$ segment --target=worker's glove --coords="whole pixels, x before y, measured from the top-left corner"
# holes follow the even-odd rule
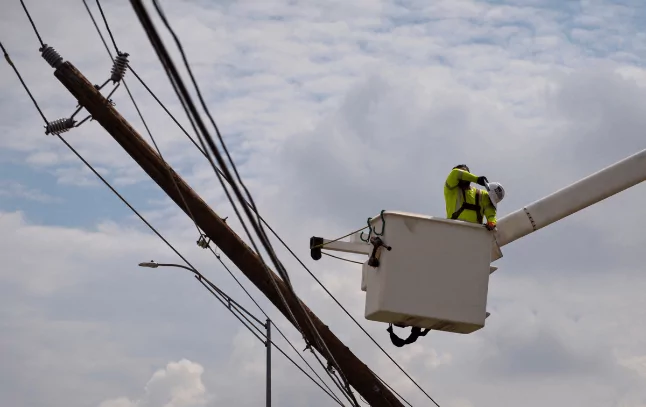
[[[488,179],[484,176],[479,176],[477,180],[477,184],[481,185],[486,187],[487,182],[488,184]]]
[[[496,227],[496,223],[494,222],[488,222],[485,226],[489,231],[490,229],[490,231],[495,229]]]

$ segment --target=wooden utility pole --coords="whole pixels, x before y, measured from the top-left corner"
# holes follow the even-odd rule
[[[55,71],[54,75],[92,116],[121,146],[187,215],[192,214],[196,223],[211,240],[281,312],[290,322],[303,328],[303,333],[309,343],[333,365],[326,351],[318,345],[315,334],[309,327],[307,317],[309,316],[325,344],[352,386],[371,406],[404,407],[401,403],[380,381],[365,364],[360,361],[298,297],[292,295],[281,278],[265,266],[259,257],[200,197],[180,176],[173,171],[151,147],[88,80],[69,62],[63,62]],[[281,299],[281,293],[286,300],[296,321],[291,318],[290,312]],[[184,206],[182,195],[188,207]],[[275,285],[280,291],[280,295],[276,290]]]

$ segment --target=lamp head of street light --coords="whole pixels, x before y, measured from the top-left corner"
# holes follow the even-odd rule
[[[157,268],[159,265],[153,261],[149,262],[145,262],[139,263],[139,267]]]

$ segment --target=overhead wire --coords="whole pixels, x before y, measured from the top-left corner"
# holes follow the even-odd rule
[[[335,302],[351,319],[394,364],[421,390],[425,392],[417,383],[391,356],[363,327],[347,310],[303,262],[300,258],[261,215],[258,215],[261,221],[288,251],[300,264],[308,273],[325,291]],[[208,158],[207,153],[204,152],[194,139],[178,121],[159,98],[145,82],[136,72],[132,66],[129,66],[130,71],[133,73],[140,83],[149,93],[159,105],[168,115],[202,155]],[[366,228],[366,226],[362,228],[345,235],[326,244],[342,239]],[[407,401],[386,383],[383,384],[388,387],[407,404],[410,405]],[[220,169],[215,167],[222,177],[229,183],[232,182],[226,178]],[[229,271],[231,275],[238,283],[245,292],[247,291],[234,275]],[[327,253],[322,253],[330,256],[335,257]],[[340,259],[353,262],[355,262],[347,259]],[[247,206],[251,206],[247,201]],[[256,301],[251,297],[254,302]],[[214,253],[219,258],[218,255]]]
[[[402,396],[391,386],[385,381],[379,377],[373,370],[373,373],[378,379],[379,380],[406,404],[411,407],[412,407],[412,404],[409,402]]]
[[[328,348],[297,296],[292,286],[287,272],[273,250],[270,242],[264,231],[260,222],[256,224],[251,215],[248,208],[243,205],[246,213],[277,270],[285,282],[288,288],[297,299],[297,303],[309,323],[321,350],[325,350],[328,355],[328,361],[335,366],[345,386],[346,392],[354,405],[358,405],[345,374],[338,364],[334,356]],[[157,1],[153,0],[153,4],[163,22],[171,34],[179,50],[188,73],[193,83],[196,92],[203,108],[215,130],[218,137],[233,169],[238,181],[247,194],[249,200],[259,220],[259,213],[251,195],[244,184],[230,155],[218,127],[210,113],[202,96],[183,49],[181,42],[170,25]],[[207,140],[212,151],[219,161],[224,170],[228,172],[224,163],[211,138],[209,133],[205,131],[204,135]],[[234,183],[232,187],[236,193],[241,204],[244,200]],[[198,123],[202,121],[194,110],[194,112]],[[181,85],[181,78],[176,74],[177,80]],[[289,307],[289,304],[284,300],[285,306]],[[169,57],[169,65],[173,65]],[[186,97],[190,100],[190,96],[187,93]],[[261,259],[260,252],[256,249]],[[253,244],[253,238],[249,237]],[[220,178],[220,183],[224,186]],[[160,40],[161,48],[163,45]],[[278,287],[275,288],[279,292]]]
[[[105,25],[110,37],[115,49],[118,53],[120,52],[107,20],[99,0],[96,1],[96,2],[101,15],[104,21]]]
[[[351,319],[371,340],[397,367],[400,371],[406,375],[409,380],[432,401],[435,402],[432,398],[403,368],[363,327],[322,283],[303,262],[289,246],[267,222],[259,213],[253,205],[246,200],[247,206],[251,207],[256,214],[258,218],[301,265],[317,283]],[[208,153],[201,147],[197,143],[193,138],[179,122],[163,103],[143,80],[129,63],[129,69],[140,83],[149,93],[199,151],[212,163]],[[109,53],[109,48],[102,35],[88,8],[88,11],[103,42]],[[215,167],[215,169],[230,185],[233,181],[225,175],[219,168]],[[106,21],[106,26],[109,28]],[[351,260],[341,259],[346,260],[352,262]]]
[[[146,122],[131,92],[126,83],[125,79],[122,79],[130,98],[157,152],[166,165],[167,164],[157,144],[155,139]],[[114,59],[111,52],[95,19],[86,1],[87,0],[83,0],[86,9],[101,39],[103,44],[111,59],[114,63]],[[202,236],[202,233],[187,203],[173,176],[170,166],[167,165],[171,178],[187,210],[187,211],[200,235]],[[111,39],[115,49],[117,53],[120,53],[115,39],[110,30],[110,26],[104,13],[101,7],[100,0],[95,0],[100,9],[102,18],[107,29],[110,34]],[[303,357],[303,359],[316,375],[315,370],[311,367]],[[140,78],[136,74],[143,86],[147,87]],[[279,329],[279,333],[287,340],[284,334]],[[227,269],[232,276],[234,275]],[[269,318],[266,313],[264,314]],[[222,262],[221,259],[217,258]],[[177,121],[175,122],[179,125]],[[324,384],[326,383],[322,381]],[[194,143],[197,146],[198,145]]]
[[[413,378],[409,376],[407,372],[395,361],[385,349],[379,345],[376,341],[336,298],[303,262],[300,258],[272,227],[266,221],[262,216],[258,214],[259,219],[308,273],[325,291],[335,302],[352,320],[378,347],[419,389],[426,393]],[[136,72],[130,64],[129,68],[142,85],[175,123],[198,150],[203,155],[208,159],[208,156],[197,143],[194,139],[178,121],[175,117],[164,104]],[[229,183],[231,182],[220,169],[215,167],[219,174]],[[338,239],[342,239],[356,232],[356,231],[344,236]],[[355,261],[344,259],[340,259],[353,262]],[[251,207],[250,203],[246,202],[245,203]],[[357,231],[365,229],[365,227]]]
[[[223,291],[213,284],[205,277],[153,226],[100,174],[94,168],[78,151],[59,134],[55,134],[68,148],[76,156],[134,213],[174,252],[179,256],[196,275],[199,278],[209,282],[209,285],[214,289],[209,291],[218,298],[223,305],[227,306],[216,293],[226,298],[228,302],[234,303],[247,313],[249,313]],[[29,96],[47,126],[49,123],[41,108],[33,96],[29,88],[24,81],[19,71],[11,59],[4,45],[0,41],[0,47],[8,64],[11,66],[19,79],[24,89]],[[337,397],[330,393],[325,389],[313,378],[308,374],[291,358],[279,347],[272,341],[271,342],[275,348],[279,350],[283,355],[335,401],[342,406]],[[230,307],[227,307],[251,333],[255,335],[254,331],[237,316]],[[36,28],[30,17],[30,19],[35,30]],[[29,16],[28,12],[25,7],[25,10]]]
[[[218,254],[209,246],[209,249],[219,261],[225,269],[252,301],[267,318],[271,320],[267,314],[264,310],[253,297],[239,280],[233,273],[226,265]],[[303,361],[330,391],[332,391],[318,374],[301,354],[294,346],[289,340],[280,328],[272,322],[272,323],[281,336],[282,336]],[[316,356],[310,347],[310,351]]]
[[[140,1],[133,0],[133,5],[148,36],[151,41],[188,116],[194,129],[199,137],[201,132],[224,172],[229,173],[224,161],[199,115],[173,63],[155,29],[144,7]],[[244,209],[278,271],[285,283],[288,290],[297,298],[284,268],[271,249],[270,244],[259,230],[252,217],[249,213],[249,209],[243,205]],[[338,369],[338,364],[329,350],[301,303],[297,300],[298,304],[309,323],[315,340],[318,344],[319,350],[325,350],[328,355],[328,360],[333,362]],[[174,37],[190,73],[190,67],[187,62],[180,43],[155,0],[153,0],[154,5],[168,29]],[[253,239],[246,228],[244,221],[240,216],[235,205],[217,171],[218,178],[235,210],[261,260],[262,256],[258,250]],[[286,308],[291,315],[295,325],[299,328],[298,321],[294,318],[289,304],[282,295],[271,272],[267,269],[269,277]],[[337,369],[345,384],[344,394],[351,398],[353,405],[357,404],[344,372]],[[234,183],[232,187],[239,201],[243,201],[241,193]],[[196,83],[194,82],[201,101],[206,108]],[[209,159],[214,170],[216,165]],[[219,137],[222,141],[219,131],[215,125]],[[205,150],[204,143],[200,136],[200,140]],[[208,116],[212,119],[207,108]],[[196,126],[201,129],[198,133]],[[302,328],[298,329],[303,332]]]
[[[124,79],[122,79],[131,100],[157,152],[166,164],[160,149],[141,112],[133,96]],[[87,0],[83,0],[86,9],[110,57],[114,63],[114,59],[97,23],[86,1]],[[199,228],[182,193],[174,179],[173,175],[170,171],[170,167],[168,166],[169,173],[178,192],[199,234],[202,236],[202,233]],[[111,33],[107,19],[101,8],[101,14],[107,29]],[[111,38],[116,51],[120,52],[117,46],[115,38],[111,34]],[[307,362],[303,359],[308,365],[312,371],[316,373]],[[286,341],[287,339],[281,331],[279,331]],[[97,4],[100,8],[100,1],[97,0]],[[319,379],[327,386],[324,381],[323,382],[319,375]],[[328,390],[332,390],[328,386]]]
[[[297,261],[317,283],[334,301],[344,312],[378,348],[382,353],[386,355],[391,362],[420,390],[432,401],[431,397],[406,371],[374,338],[349,312],[305,264],[300,258],[263,217],[254,209],[260,220]],[[207,153],[203,150],[169,110],[131,66],[129,66],[130,70],[135,76],[141,84],[175,123],[179,128],[205,158],[210,159]],[[233,182],[216,166],[216,171],[229,183]],[[245,202],[250,207],[254,208],[249,202]],[[348,235],[339,238],[347,237]]]
[[[327,389],[327,391],[323,389],[329,396],[335,400],[338,404],[343,405],[339,399],[329,387],[318,374],[296,349],[291,342],[282,332],[278,326],[267,316],[269,323],[275,327],[290,346],[302,359],[306,364],[314,373]],[[276,346],[276,348],[288,358],[294,364],[304,373],[318,385],[321,387],[319,383],[317,382],[308,374],[294,361],[288,356],[280,348]],[[208,287],[205,288],[210,291]]]
[[[41,117],[42,117],[46,124],[50,124],[49,123],[40,107],[29,89],[26,85],[22,77],[22,76],[13,62],[4,46],[3,47],[2,42],[0,42],[0,47],[4,55],[4,57],[8,64],[12,67],[14,71],[17,75],[21,83],[28,94],[33,103]]]
[[[169,242],[115,189],[112,186],[109,182],[94,169],[92,165],[87,162],[82,155],[75,150],[65,139],[58,135],[57,137],[113,192],[164,242],[192,269],[201,284],[225,306],[240,322],[244,326],[257,338],[262,341],[258,334],[251,329],[249,325],[254,326],[250,323],[248,324],[241,320],[227,303],[220,298],[218,294],[227,299],[227,301],[238,305],[236,306],[245,309],[239,305],[229,296],[223,291],[213,284],[202,274]],[[335,401],[339,404],[342,405],[335,396],[325,389],[313,378],[308,374],[272,340],[272,345],[280,352],[295,366]],[[202,280],[207,281],[211,288],[207,287]]]
[[[316,282],[334,301],[344,312],[378,348],[379,350],[389,358],[401,372],[405,374],[412,383],[428,397],[431,398],[427,393],[403,368],[374,338],[349,312],[316,276],[292,249],[262,216],[258,214],[260,220],[297,261]],[[208,156],[197,143],[194,139],[178,121],[165,105],[136,72],[132,66],[128,67],[141,84],[175,123],[178,127],[192,143],[196,147],[198,151],[208,159]],[[229,183],[231,182],[217,166],[216,169],[219,174]],[[337,241],[366,228],[367,227],[363,228],[341,237]],[[252,205],[246,201],[247,206]],[[322,253],[328,255],[327,253]]]
[[[25,12],[37,37],[39,42],[40,42],[41,47],[44,47],[45,45],[35,24],[23,0],[20,0],[20,1]]]
[[[403,368],[374,338],[349,312],[305,264],[300,258],[263,217],[258,214],[260,220],[307,272],[317,283],[335,302],[345,313],[380,350],[383,353],[390,359],[401,372],[405,374],[410,381],[428,397],[431,398],[426,392]],[[136,72],[132,66],[129,66],[130,71],[133,73],[140,83],[148,92],[198,150],[203,155],[208,159],[208,156],[197,143],[194,139],[178,121],[159,98],[145,82]],[[366,226],[334,240],[339,240],[366,228]],[[216,169],[219,174],[229,183],[231,182],[217,166]],[[335,257],[327,253],[322,253],[330,256]],[[247,206],[252,205],[246,201]],[[347,260],[353,262],[355,261]]]
[[[304,268],[308,273],[324,290],[335,302],[352,320],[371,340],[398,368],[401,372],[405,374],[412,383],[428,397],[431,401],[435,402],[429,394],[402,368],[382,346],[377,343],[377,342],[334,296],[309,269],[295,253],[270,225],[265,220],[259,213],[254,205],[253,205],[247,201],[244,202],[256,213],[258,220],[263,223],[289,252]],[[149,93],[169,116],[198,150],[210,161],[210,157],[208,155],[197,143],[177,120],[150,88],[142,79],[133,68],[129,65],[130,70],[140,83]],[[110,35],[116,50],[118,51],[117,46],[104,13],[101,7],[99,0],[97,0],[97,4],[99,7],[108,31]],[[86,8],[96,28],[107,51],[111,54],[100,30],[93,17],[86,3]],[[233,181],[223,173],[219,168],[215,167],[215,169],[230,185]],[[324,253],[329,256],[338,258],[338,259],[354,263],[363,264],[361,263]],[[124,84],[132,99],[132,97],[124,80]],[[211,118],[214,126],[217,131],[217,127]],[[150,133],[144,121],[146,128],[150,135]],[[349,234],[338,239],[341,239],[351,234]],[[231,162],[230,154],[228,156]],[[158,11],[162,12],[159,8]],[[168,27],[170,31],[172,29]],[[153,143],[155,143],[153,138]]]
[[[136,2],[135,9],[158,55],[168,75],[174,89],[204,150],[207,151],[203,138],[207,140],[210,150],[215,156],[227,179],[231,181],[231,186],[240,202],[244,199],[232,178],[224,161],[199,115],[187,90],[151,20],[145,8],[140,2]],[[211,158],[206,155],[229,199],[254,249],[263,264],[265,264],[253,238],[247,228],[246,223],[239,213],[237,206],[230,195],[220,176],[220,172]],[[289,278],[277,259],[272,255],[256,225],[254,224],[255,231],[260,236],[266,249],[277,267],[277,271],[293,294]],[[163,21],[173,37],[186,63],[185,57],[181,44],[157,3],[153,1],[154,5]],[[191,77],[202,102],[201,94],[195,82],[189,66],[188,72]],[[218,135],[219,130],[206,109]],[[248,217],[252,219],[246,207],[245,209]],[[295,324],[298,325],[297,320],[292,316]],[[276,285],[277,292],[282,296]],[[204,102],[202,107],[206,108]],[[289,305],[284,301],[287,307]]]
[[[124,77],[120,80],[122,81],[137,113],[158,154],[166,167],[173,184],[177,191],[187,212],[193,223],[199,235],[202,236],[202,232],[199,227],[191,210],[186,200],[175,179],[172,169],[163,156],[158,145],[131,92]],[[117,46],[116,40],[112,34],[106,17],[104,13],[99,0],[96,1],[107,30],[113,43],[116,53],[121,54]],[[83,0],[84,5],[95,27],[100,34],[101,32],[87,3],[86,0]],[[116,62],[103,36],[101,34],[101,39],[113,63]]]

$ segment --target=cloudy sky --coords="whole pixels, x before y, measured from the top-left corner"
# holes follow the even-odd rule
[[[637,186],[505,247],[489,287],[487,327],[470,335],[433,332],[407,348],[392,347],[383,324],[364,320],[359,266],[329,258],[310,260],[307,240],[313,235],[336,237],[363,226],[366,218],[388,208],[444,217],[442,186],[450,167],[466,161],[475,173],[503,183],[508,194],[500,209],[500,217],[646,147],[646,71],[641,67],[646,50],[644,2],[522,0],[384,1],[168,1],[161,2],[186,51],[210,109],[263,216],[329,290],[442,407],[545,406],[646,407],[646,279],[643,259],[646,188]],[[186,272],[177,268],[141,269],[140,261],[182,263],[180,259],[83,165],[59,139],[44,134],[43,122],[9,65],[0,63],[0,281],[0,404],[9,406],[188,407],[261,405],[265,399],[265,350],[262,344]],[[265,318],[212,254],[197,246],[194,226],[96,122],[88,122],[63,136],[203,273],[257,316]],[[112,65],[81,0],[27,0],[27,4],[43,38],[96,84],[107,80]],[[207,161],[129,72],[125,78],[165,158],[242,237],[246,236]],[[356,354],[414,406],[434,405],[370,340],[286,251],[278,250],[302,299]],[[18,0],[3,0],[0,18],[0,38],[49,120],[70,115],[76,104],[38,53],[39,43]],[[191,127],[128,0],[104,0],[102,4],[120,49],[130,54],[130,64],[186,128]],[[273,403],[286,406],[327,406],[336,404],[275,350],[273,358]],[[301,352],[305,342],[236,267],[231,270]],[[151,142],[124,88],[113,96],[118,110]],[[301,359],[276,333],[276,343],[293,358]],[[179,56],[166,31],[158,25],[174,57]],[[331,385],[311,354],[302,354]],[[95,1],[87,0],[93,14],[100,19]]]

